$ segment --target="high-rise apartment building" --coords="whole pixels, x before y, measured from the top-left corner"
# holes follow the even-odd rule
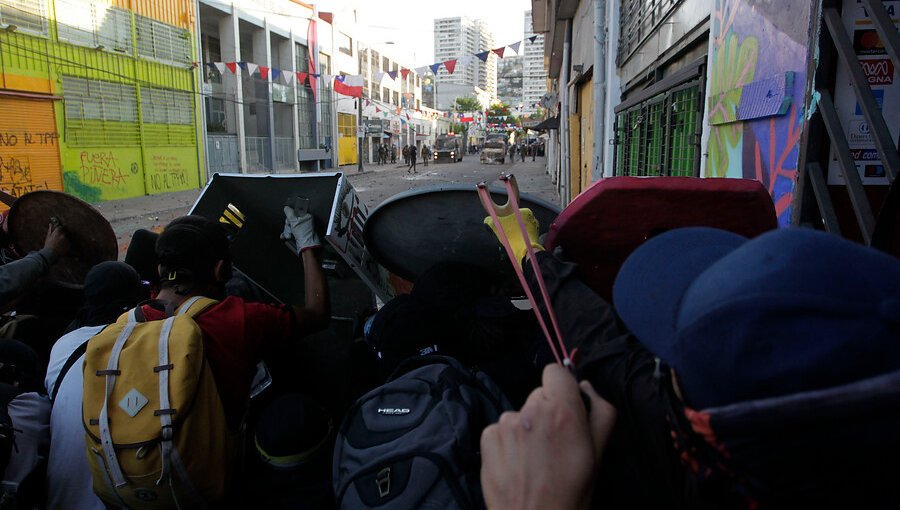
[[[487,93],[494,102],[497,96],[497,56],[490,52],[485,63],[472,55],[493,49],[494,41],[487,24],[480,20],[474,20],[464,17],[434,19],[434,41],[435,61],[442,62],[452,59],[457,59],[457,66],[452,74],[442,66],[437,75],[438,88],[442,84],[452,84],[476,87]]]
[[[525,11],[524,31],[523,96],[523,113],[528,114],[535,113],[541,98],[547,92],[547,72],[544,66],[544,35],[534,33],[532,25],[532,11]],[[535,37],[532,43],[530,37]]]
[[[521,113],[520,106],[523,106],[523,66],[524,58],[521,56],[511,56],[507,55],[498,63],[498,97],[499,101],[510,106],[513,112],[517,114]]]

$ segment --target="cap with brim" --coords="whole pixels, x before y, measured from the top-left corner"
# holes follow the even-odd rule
[[[900,369],[900,261],[891,255],[832,235],[806,228],[774,230],[747,241],[727,233],[698,229],[673,231],[643,244],[626,262],[613,290],[623,321],[649,350],[674,367],[687,404],[698,410],[839,386]]]
[[[747,238],[722,230],[705,227],[692,227],[668,231],[645,242],[628,257],[617,275],[613,290],[614,305],[619,315],[627,326],[648,349],[668,363],[672,363],[671,353],[675,343],[677,314],[683,295],[696,278],[711,265],[746,242]]]

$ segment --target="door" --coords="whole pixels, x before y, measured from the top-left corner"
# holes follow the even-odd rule
[[[59,138],[56,127],[53,99],[37,99],[0,96],[0,188],[16,197],[34,190],[47,189],[63,191],[63,186],[59,148]]]

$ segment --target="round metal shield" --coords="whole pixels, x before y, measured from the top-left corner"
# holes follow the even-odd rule
[[[49,278],[62,284],[78,286],[82,285],[87,272],[97,263],[116,259],[118,255],[117,239],[110,224],[92,205],[65,193],[51,190],[41,190],[28,193],[17,199],[10,210],[8,221],[8,230],[16,251],[23,255],[31,251],[39,250],[43,247],[51,217],[56,217],[66,229],[66,233],[71,245],[69,253],[62,257],[50,270]]]
[[[389,198],[371,212],[364,228],[364,239],[367,249],[377,262],[396,275],[412,281],[436,263],[447,261],[464,262],[483,267],[497,274],[505,281],[515,281],[513,269],[500,243],[483,221],[487,214],[481,206],[474,184],[451,184],[414,189]],[[523,193],[520,197],[520,205],[531,209],[539,222],[541,235],[546,232],[559,211],[558,206]],[[507,201],[506,189],[491,185],[490,190],[495,203],[501,204]]]

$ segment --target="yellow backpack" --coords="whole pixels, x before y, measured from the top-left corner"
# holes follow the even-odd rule
[[[193,317],[215,303],[212,299],[196,297],[185,302],[174,315],[164,320],[144,322],[139,307],[128,312],[89,341],[84,364],[83,413],[88,460],[92,475],[94,492],[110,505],[131,508],[195,508],[223,498],[234,463],[239,435],[227,426],[223,407],[204,350],[203,334]]]

